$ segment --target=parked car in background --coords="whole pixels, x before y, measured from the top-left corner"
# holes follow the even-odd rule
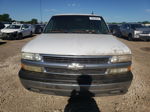
[[[11,22],[2,22],[4,25],[6,27],[12,24]]]
[[[36,35],[37,34],[42,33],[43,29],[43,28],[40,24],[36,24],[35,26],[34,24],[35,30]]]
[[[0,22],[0,29],[2,29],[6,26],[4,24]]]
[[[29,26],[32,30],[33,35],[35,32],[35,26],[31,24]]]
[[[141,24],[133,23],[125,23],[127,24],[122,24],[120,28],[120,29],[122,36],[126,37],[127,39],[131,41],[131,40],[138,39],[146,40],[150,40],[150,28],[146,27]]]
[[[1,30],[2,35],[2,39],[21,39],[25,37],[26,36],[32,36],[32,30],[31,25],[23,24],[13,24],[9,26],[8,26]]]
[[[63,15],[56,15],[52,17],[47,25],[44,30],[42,34],[25,45],[22,50],[21,68],[19,74],[21,82],[25,88],[31,91],[42,93],[47,93],[47,94],[64,96],[81,95],[79,94],[86,95],[94,96],[115,95],[124,94],[127,92],[130,85],[132,81],[131,62],[132,61],[131,50],[124,44],[118,40],[112,35],[110,34],[107,26],[104,20],[101,16],[85,14],[65,14]]]
[[[0,22],[0,39],[2,36],[1,29],[2,29],[6,26],[4,24]]]
[[[108,25],[111,33],[116,36],[119,37],[121,36],[120,25],[116,24],[110,24]]]

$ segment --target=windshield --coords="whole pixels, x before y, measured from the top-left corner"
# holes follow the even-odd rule
[[[145,27],[140,24],[133,24],[132,23],[131,28],[135,29],[136,28],[141,28]]]
[[[45,29],[44,33],[87,33],[104,34],[108,34],[109,32],[107,27],[104,21],[101,17],[97,16],[56,16],[52,17]]]
[[[11,26],[7,26],[6,29],[20,29],[21,25],[9,25]]]

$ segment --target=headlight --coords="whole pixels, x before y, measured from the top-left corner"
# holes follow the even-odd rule
[[[37,72],[43,72],[43,67],[33,66],[22,64],[21,63],[21,68],[25,70]]]
[[[39,61],[42,59],[40,55],[35,53],[22,53],[22,59],[32,60]]]
[[[134,34],[139,34],[144,32],[142,31],[136,30],[135,29]]]
[[[127,55],[125,55],[113,56],[110,60],[111,63],[115,63],[126,62],[130,62],[132,60],[132,56],[129,54]]]
[[[131,66],[127,67],[119,68],[113,68],[107,69],[106,74],[113,74],[124,73],[130,71],[131,71]]]

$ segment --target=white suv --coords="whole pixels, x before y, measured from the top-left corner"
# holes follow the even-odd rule
[[[43,34],[40,35],[36,38],[25,45],[22,50],[21,69],[19,75],[21,82],[26,89],[37,92],[58,95],[65,96],[78,95],[80,94],[93,96],[112,95],[122,94],[126,93],[130,85],[132,80],[131,65],[131,52],[129,48],[124,44],[119,41],[113,36],[110,34],[106,24],[101,16],[81,14],[77,15],[71,15],[56,15],[51,18],[45,29]]]
[[[26,36],[32,36],[32,32],[33,34],[31,25],[23,24],[13,24],[9,26],[8,26],[5,28],[1,30],[2,35],[2,39],[21,39]]]

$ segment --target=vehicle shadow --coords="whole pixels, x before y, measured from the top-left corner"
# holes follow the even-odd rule
[[[93,97],[95,95],[89,91],[90,86],[92,82],[92,78],[88,75],[82,75],[78,77],[77,80],[78,83],[80,87],[80,90],[78,91],[74,90],[72,91],[70,99],[69,98],[68,103],[65,107],[64,112],[101,112],[98,107],[96,103],[96,102]],[[84,85],[90,85],[88,86],[82,86]]]
[[[23,37],[26,38],[31,38],[37,36],[37,34],[33,34],[30,36]]]
[[[2,41],[0,41],[0,45],[6,44],[6,42]]]
[[[3,40],[10,40],[10,41],[23,40],[29,38],[31,38],[37,36],[37,34],[33,34],[30,36],[26,36],[22,38],[19,39],[18,37],[17,39],[13,37],[9,38],[3,38]],[[0,43],[1,45],[1,41]]]

